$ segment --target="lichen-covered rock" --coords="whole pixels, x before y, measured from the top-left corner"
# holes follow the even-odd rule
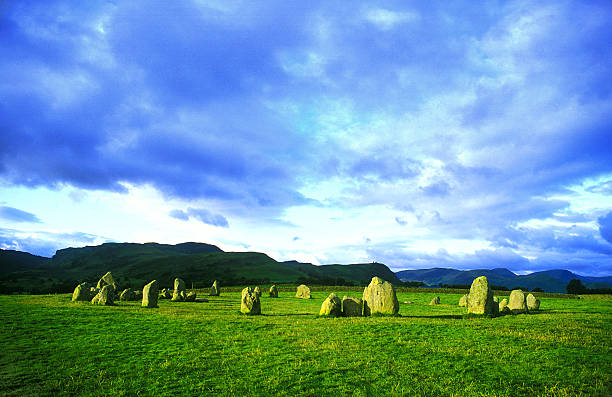
[[[124,289],[120,295],[119,300],[122,301],[133,301],[135,300],[135,296],[134,292],[131,289],[127,288],[129,289]]]
[[[163,288],[159,293],[159,299],[171,299],[173,295],[173,294],[169,289]]]
[[[158,284],[157,280],[154,280],[144,286],[142,293],[142,306],[149,308],[154,308],[158,307],[158,299],[159,295]]]
[[[488,280],[484,275],[474,280],[471,286],[467,303],[468,313],[477,314],[494,314],[493,304],[494,306],[493,294],[488,282]]]
[[[114,305],[114,288],[110,285],[104,285],[102,288],[91,301],[92,304],[105,305],[109,306]]]
[[[98,282],[96,288],[97,290],[101,290],[105,285],[109,285],[113,287],[113,291],[117,291],[117,286],[111,273],[112,272],[107,272],[107,273],[103,275],[101,279]]]
[[[277,285],[272,285],[269,290],[269,297],[272,298],[278,298],[278,290],[276,286]]]
[[[90,301],[91,299],[91,293],[89,285],[85,282],[82,283],[78,285],[77,285],[73,293],[72,297],[72,301]]]
[[[325,300],[322,304],[319,314],[321,316],[325,315],[328,316],[335,316],[337,317],[342,315],[342,302],[335,293],[331,293]]]
[[[311,297],[311,295],[310,288],[303,284],[297,287],[296,296],[297,298],[310,299]]]
[[[530,312],[531,311],[539,310],[540,302],[533,294],[528,294],[526,298],[526,302],[527,308]]]
[[[197,296],[196,292],[192,291],[190,292],[188,292],[185,297],[185,302],[195,302],[197,297]]]
[[[508,307],[508,300],[506,297],[499,302],[498,308],[500,313],[506,313],[510,312],[509,308]]]
[[[520,290],[515,290],[511,291],[509,299],[508,308],[514,313],[523,313],[527,312],[526,297],[522,290],[518,289]]]
[[[247,287],[242,290],[241,299],[241,312],[248,315],[257,315],[261,314],[261,308],[260,301],[259,297],[253,288]]]
[[[368,316],[375,313],[386,314],[397,314],[399,310],[399,305],[394,288],[392,284],[378,277],[373,277],[369,285],[365,287],[362,299],[364,307],[364,316]]]
[[[258,295],[256,296],[261,297],[261,290],[259,286],[256,286],[254,289],[254,292]]]
[[[463,307],[467,306],[467,303],[468,295],[466,294],[462,296],[459,301],[459,306]]]
[[[219,296],[220,294],[220,289],[219,284],[217,280],[215,280],[211,286],[209,295],[212,296]]]
[[[362,316],[363,312],[363,301],[360,299],[344,296],[342,300],[342,312],[344,316],[349,317],[357,317]]]
[[[186,296],[186,288],[185,283],[182,279],[178,278],[175,278],[174,283],[174,287],[173,294],[171,300],[174,301],[184,301]]]
[[[435,297],[430,301],[429,305],[439,305],[440,303],[440,298],[441,297],[437,296]]]

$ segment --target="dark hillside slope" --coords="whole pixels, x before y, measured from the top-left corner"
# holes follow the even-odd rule
[[[0,275],[14,272],[31,270],[46,265],[50,263],[50,258],[38,256],[26,252],[11,250],[4,250],[0,249]]]

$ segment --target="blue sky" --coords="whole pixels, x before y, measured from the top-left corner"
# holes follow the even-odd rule
[[[521,273],[562,267],[586,275],[612,275],[612,7],[608,1],[446,1],[310,2],[288,1],[144,1],[140,2],[6,1],[0,5],[0,247],[51,256],[56,249],[113,241],[179,243],[187,240],[214,243],[226,250],[260,250],[279,260],[295,259],[319,264],[381,261],[395,270],[432,267],[477,268],[505,267]]]

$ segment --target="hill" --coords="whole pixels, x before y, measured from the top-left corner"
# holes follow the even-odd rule
[[[173,278],[182,277],[188,285],[198,289],[210,286],[215,279],[223,285],[240,285],[274,283],[296,283],[350,285],[367,284],[373,276],[379,276],[393,283],[399,284],[399,280],[391,270],[383,264],[377,263],[342,265],[326,265],[320,266],[292,261],[286,262],[278,262],[263,253],[251,252],[225,252],[213,245],[198,243],[186,243],[174,245],[151,243],[142,244],[124,243],[106,243],[101,245],[58,250],[45,266],[32,269],[20,268],[16,271],[0,276],[0,293],[21,292],[32,292],[39,293],[71,291],[77,283],[84,281],[95,282],[107,271],[111,271],[121,287],[140,288],[153,279],[157,279],[163,287],[171,287]]]
[[[50,258],[42,257],[30,254],[30,253],[12,250],[0,250],[0,275],[14,272],[31,270],[48,264],[50,262]]]
[[[396,276],[403,281],[420,281],[430,285],[470,285],[475,277],[486,276],[490,284],[511,289],[518,287],[531,290],[539,288],[546,292],[566,292],[566,286],[571,279],[580,279],[588,288],[612,287],[612,277],[594,277],[582,276],[566,270],[551,270],[536,272],[526,275],[518,275],[505,268],[466,270],[459,270],[447,268],[434,268],[430,269],[408,270],[396,272]]]

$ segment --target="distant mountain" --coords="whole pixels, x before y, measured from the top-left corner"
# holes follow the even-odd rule
[[[71,291],[78,282],[86,281],[95,282],[107,271],[111,271],[121,287],[140,288],[153,279],[158,280],[162,287],[171,287],[174,277],[182,277],[188,285],[198,288],[207,287],[215,280],[219,280],[222,285],[240,285],[273,283],[352,284],[367,284],[373,276],[379,276],[386,280],[396,284],[401,282],[388,267],[379,263],[316,266],[309,263],[301,263],[296,261],[278,262],[264,254],[255,252],[225,252],[213,245],[198,243],[186,243],[174,245],[151,243],[142,244],[124,243],[107,243],[102,245],[58,250],[45,266],[29,269],[18,267],[18,271],[0,275],[0,292],[5,293],[16,291],[45,292]]]
[[[50,258],[43,257],[30,254],[30,253],[12,250],[4,250],[0,249],[0,276],[8,273],[31,270],[46,265],[50,263]]]
[[[509,288],[521,287],[530,289],[539,288],[547,292],[566,292],[566,286],[571,279],[580,279],[588,288],[612,287],[612,277],[594,277],[582,276],[566,270],[552,270],[537,272],[526,275],[518,275],[505,268],[469,270],[459,270],[447,268],[434,268],[430,269],[406,270],[394,273],[401,281],[420,281],[430,285],[446,284],[450,285],[465,284],[470,285],[475,277],[486,276],[491,285]]]

